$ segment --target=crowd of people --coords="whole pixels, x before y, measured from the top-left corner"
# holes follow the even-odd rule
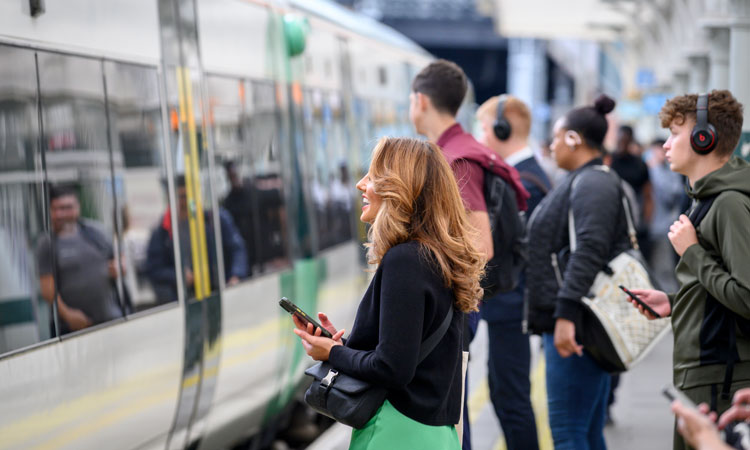
[[[409,115],[418,133],[428,139],[384,138],[375,147],[369,172],[356,184],[363,197],[361,220],[369,224],[367,260],[378,268],[361,302],[348,339],[320,312],[321,325],[334,336],[327,339],[313,325],[295,317],[296,332],[310,357],[331,364],[327,390],[339,372],[387,390],[386,400],[365,425],[353,431],[350,449],[471,449],[471,435],[466,416],[465,376],[461,356],[476,333],[480,317],[488,323],[489,343],[488,373],[491,399],[509,449],[535,449],[539,446],[530,395],[530,332],[543,336],[549,424],[556,449],[606,449],[604,432],[617,378],[589,353],[584,301],[598,275],[616,255],[638,247],[653,265],[653,276],[664,291],[630,286],[632,292],[662,317],[670,317],[674,336],[674,385],[699,407],[675,400],[672,408],[678,418],[673,448],[750,448],[750,439],[743,421],[750,416],[750,277],[745,261],[750,252],[750,236],[742,232],[750,223],[750,164],[732,155],[739,140],[743,118],[742,105],[726,90],[676,96],[665,104],[659,116],[670,137],[641,147],[631,126],[619,127],[615,151],[605,149],[609,115],[616,101],[602,94],[593,104],[574,108],[555,121],[549,155],[536,155],[530,145],[531,112],[521,100],[508,94],[491,98],[478,108],[477,119],[482,131],[478,140],[463,130],[455,117],[467,91],[467,79],[460,66],[441,59],[424,68],[413,80]],[[514,191],[515,207],[526,223],[526,264],[511,290],[481,292],[480,281],[495,269],[486,263],[510,251],[492,239],[498,223],[495,187]],[[457,313],[435,349],[420,359],[420,350],[452,307]],[[718,429],[735,422],[739,423],[721,440]],[[656,317],[633,301],[648,320]]]

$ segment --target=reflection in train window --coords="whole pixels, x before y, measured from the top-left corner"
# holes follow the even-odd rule
[[[48,339],[54,332],[51,316],[51,309],[41,294],[34,256],[34,245],[46,232],[46,224],[38,130],[36,71],[34,53],[30,51],[0,46],[0,60],[6,62],[0,66],[0,354]]]
[[[114,244],[114,208],[102,70],[101,62],[84,58],[38,52],[39,81],[44,135],[42,139],[45,151],[47,175],[52,185],[49,193],[50,207],[51,238],[43,235],[37,245],[40,281],[44,287],[55,273],[59,330],[61,334],[122,317],[123,309],[117,283],[120,276]]]
[[[164,149],[157,69],[114,62],[104,62],[105,71],[117,205],[117,214],[122,282],[118,288],[130,312],[139,311],[167,301],[164,297],[158,299],[146,273],[146,258],[149,239],[153,230],[159,227],[169,213],[166,188],[166,169],[163,161]]]
[[[327,94],[317,89],[307,91],[304,105],[305,129],[307,136],[308,166],[306,172],[310,179],[310,191],[317,228],[318,248],[322,250],[348,240],[352,237],[352,201],[355,182],[350,175],[347,154],[349,143],[341,99],[338,93]]]
[[[247,276],[248,269],[245,244],[228,212],[222,209],[214,210],[213,186],[210,181],[207,140],[203,127],[213,120],[209,108],[204,121],[203,107],[200,101],[202,80],[199,73],[180,68],[170,68],[166,77],[167,97],[170,121],[170,150],[174,156],[176,217],[167,215],[151,236],[147,252],[147,272],[160,300],[171,300],[177,297],[177,288],[175,266],[180,267],[187,300],[202,299],[216,294],[222,281],[219,268],[223,267],[223,282],[230,286],[235,284]],[[176,233],[179,238],[180,260],[175,264],[173,243]],[[215,229],[215,217],[220,227],[220,232]],[[221,244],[221,253],[217,253],[217,244]],[[217,260],[220,254],[223,265]],[[216,240],[220,234],[221,241]]]
[[[211,119],[216,159],[216,169],[215,178],[218,197],[223,209],[229,213],[245,244],[251,275],[288,266],[288,249],[284,195],[278,142],[280,129],[274,88],[271,84],[253,83],[240,79],[220,77],[208,77],[207,82],[211,108]]]

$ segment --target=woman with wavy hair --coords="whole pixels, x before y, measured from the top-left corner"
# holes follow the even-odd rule
[[[363,197],[361,220],[371,224],[368,236],[368,262],[377,266],[374,276],[359,306],[351,333],[345,344],[341,338],[344,331],[335,329],[325,314],[319,313],[320,323],[334,335],[332,339],[321,337],[320,332],[297,321],[296,332],[312,359],[330,362],[335,369],[354,377],[387,388],[387,399],[376,414],[364,427],[353,431],[350,449],[431,449],[461,449],[454,423],[458,422],[461,409],[462,375],[462,313],[453,314],[449,327],[435,348],[419,363],[420,349],[424,339],[441,326],[451,307],[462,312],[476,311],[482,292],[479,282],[484,262],[473,244],[473,236],[454,176],[439,147],[425,141],[403,138],[382,138],[375,147],[369,173],[356,184]]]

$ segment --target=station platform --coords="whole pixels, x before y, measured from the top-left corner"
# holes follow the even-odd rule
[[[673,419],[668,402],[660,393],[663,386],[671,381],[672,337],[671,333],[664,337],[639,365],[622,376],[612,412],[613,423],[605,427],[605,438],[609,450],[627,450],[632,449],[651,450],[672,449]],[[489,398],[486,363],[487,357],[487,337],[486,324],[483,320],[470,350],[472,355],[469,367],[469,416],[471,424],[473,450],[506,450],[500,425],[496,417]],[[544,378],[544,361],[540,351],[541,339],[532,336],[532,400],[538,426],[540,450],[553,450],[551,435],[547,423],[546,396]],[[309,446],[307,450],[347,450],[351,431],[349,427],[337,424],[328,430]]]

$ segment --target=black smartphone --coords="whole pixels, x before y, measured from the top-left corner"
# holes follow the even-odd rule
[[[661,316],[657,313],[647,304],[642,300],[625,287],[623,285],[619,285],[619,288],[622,290],[632,299],[638,304],[640,305],[653,316],[657,318],[661,318]]]
[[[311,323],[315,327],[321,329],[321,335],[329,338],[333,337],[331,333],[320,325],[319,323],[293,303],[285,297],[282,297],[279,302],[279,305],[284,309],[291,314],[296,316],[306,323]]]
[[[662,390],[662,394],[672,402],[678,400],[685,406],[693,409],[697,409],[697,407],[693,401],[689,399],[686,395],[670,384],[667,384]]]

